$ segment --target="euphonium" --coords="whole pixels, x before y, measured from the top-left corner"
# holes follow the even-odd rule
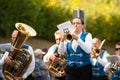
[[[59,71],[63,71],[65,69],[66,65],[66,59],[61,57],[57,58],[58,59],[54,62],[50,62],[49,66],[48,67],[49,71],[55,76],[57,77],[61,77],[61,73],[60,75]]]
[[[60,75],[59,71],[63,71],[65,69],[66,65],[66,61],[65,57],[66,58],[64,53],[64,55],[60,55],[60,57],[57,51],[57,48],[54,54],[56,55],[57,59],[54,61],[50,61],[48,65],[48,70],[54,75],[52,76],[61,77],[61,73]]]
[[[101,49],[105,41],[105,39],[104,39],[101,44],[98,50],[97,48],[96,50],[95,46],[92,50],[92,54],[96,57],[100,56],[102,52]]]
[[[29,36],[34,36],[36,35],[36,31],[34,29],[27,25],[23,23],[16,23],[15,25],[18,31],[18,33],[17,37],[13,43],[12,45],[13,49],[12,53],[11,51],[9,55],[10,56],[12,57],[12,64],[8,65],[10,64],[5,63],[3,66],[3,73],[6,79],[7,80],[14,80],[14,77],[19,77],[23,76],[23,75],[27,69],[29,65],[32,60],[32,56],[30,52],[27,50],[22,48],[22,47],[27,39],[28,39]]]

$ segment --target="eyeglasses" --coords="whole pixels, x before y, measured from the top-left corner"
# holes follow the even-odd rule
[[[54,40],[61,40],[61,38],[57,38]]]
[[[115,48],[116,51],[120,50],[120,48]]]
[[[79,22],[74,22],[72,23],[73,25],[78,24],[83,24]]]

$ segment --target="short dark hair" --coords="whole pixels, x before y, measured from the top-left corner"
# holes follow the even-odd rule
[[[115,45],[120,45],[120,41],[115,43],[117,44]]]
[[[83,19],[82,19],[78,17],[74,17],[73,19],[77,18],[81,20],[82,25],[84,25],[84,23]]]

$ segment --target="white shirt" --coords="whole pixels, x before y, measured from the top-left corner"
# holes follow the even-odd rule
[[[101,59],[99,56],[96,60],[96,58],[92,58],[93,62],[94,62],[93,65],[95,65],[97,61],[103,66],[105,66],[108,62],[106,57],[110,55],[106,52],[108,51],[106,51],[103,53],[103,57]]]
[[[49,56],[53,54],[54,54],[55,50],[56,50],[58,45],[56,44],[55,44],[51,46],[48,51],[43,58],[43,60],[45,63],[49,62]]]
[[[32,73],[35,67],[35,58],[32,47],[30,45],[29,48],[26,50],[28,50],[31,55],[32,53],[32,60],[28,67],[26,71],[23,75],[22,78],[25,79]],[[7,56],[8,58],[9,52],[5,52],[5,53],[0,61],[0,65],[3,65],[4,64],[4,60]]]
[[[85,51],[85,52],[89,54],[91,52],[92,46],[92,35],[89,33],[86,35],[85,42],[84,41],[80,39],[80,37],[82,33],[82,32],[78,35],[79,39],[77,40],[73,40],[72,43],[72,47],[75,52],[78,45]],[[60,42],[59,49],[58,47],[58,52],[61,54],[66,52],[67,48],[66,49],[67,42]]]

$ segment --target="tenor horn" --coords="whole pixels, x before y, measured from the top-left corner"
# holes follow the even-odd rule
[[[26,24],[22,23],[16,23],[15,26],[17,28],[18,32],[17,38],[15,40],[12,44],[13,50],[13,51],[9,53],[9,56],[13,57],[12,58],[12,64],[8,65],[10,64],[5,63],[3,66],[3,73],[6,79],[7,80],[14,80],[15,77],[19,77],[23,76],[23,75],[27,69],[32,60],[32,56],[31,51],[30,53],[27,49],[23,49],[22,47],[30,35],[31,36],[36,36],[37,33],[36,32],[33,28]]]

